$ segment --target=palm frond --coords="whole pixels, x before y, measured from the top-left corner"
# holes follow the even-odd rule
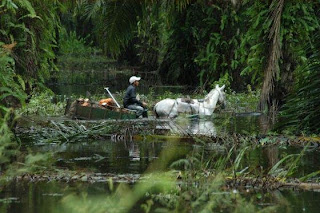
[[[177,12],[183,10],[194,1],[190,0],[160,1],[158,0],[152,1],[134,0],[136,1],[114,0],[107,0],[109,1],[99,0],[94,1],[86,0],[78,1],[79,13],[83,13],[86,19],[94,22],[95,27],[94,31],[97,36],[97,40],[103,48],[106,53],[110,53],[115,56],[120,54],[121,52],[136,35],[138,20],[138,16],[140,19],[147,18],[142,10],[152,4],[167,5],[163,8],[175,8]]]
[[[310,43],[306,46],[307,51],[310,56],[307,61],[304,65],[299,67],[295,72],[297,76],[296,85],[291,95],[287,97],[287,101],[280,113],[280,121],[277,125],[281,130],[286,129],[290,130],[296,133],[300,133],[302,132],[320,134],[320,98],[320,47],[319,36],[313,39],[316,42]]]
[[[271,96],[274,90],[275,85],[275,81],[277,74],[279,71],[279,60],[281,56],[281,44],[280,37],[281,19],[281,15],[283,10],[284,4],[284,0],[274,0],[270,7],[272,24],[269,35],[269,40],[273,41],[271,42],[268,64],[264,72],[264,80],[262,88],[260,101],[259,106],[260,109],[263,110],[268,106],[272,105],[273,100],[271,100]]]
[[[108,1],[98,0],[96,1],[82,1],[79,7],[85,18],[88,20],[90,19],[94,24],[94,29],[97,40],[101,47],[103,47],[104,51],[113,55],[119,55],[121,51],[129,42],[134,36],[136,25],[137,27],[137,17],[142,15],[142,11],[141,10],[143,5],[140,0],[134,1],[127,1],[123,0],[117,1],[112,0]]]

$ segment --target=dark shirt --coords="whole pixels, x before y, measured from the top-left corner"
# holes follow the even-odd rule
[[[127,87],[126,93],[123,99],[123,104],[125,108],[129,105],[136,104],[140,105],[140,106],[144,105],[140,101],[136,99],[136,89],[133,85],[129,85],[128,89]]]

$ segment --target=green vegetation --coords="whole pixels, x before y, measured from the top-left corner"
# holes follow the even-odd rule
[[[1,174],[5,170],[7,165],[11,163],[14,159],[18,153],[18,143],[11,139],[13,139],[13,135],[10,129],[7,124],[9,119],[10,113],[9,113],[3,118],[5,119],[1,119],[0,128],[0,135],[1,133],[0,142],[0,164],[1,168],[0,170]]]
[[[111,54],[119,61],[128,61],[132,64],[139,65],[147,71],[157,70],[163,82],[171,84],[187,84],[208,89],[217,83],[226,84],[229,91],[243,92],[250,84],[253,90],[260,91],[258,108],[263,111],[277,111],[284,104],[287,93],[295,94],[292,89],[297,86],[303,77],[296,70],[303,66],[309,56],[316,53],[314,48],[308,52],[303,48],[306,44],[316,42],[315,36],[319,28],[319,3],[306,1],[229,1],[200,1],[196,2],[184,1],[156,1],[148,3],[138,1],[128,2],[83,1],[76,9],[78,18],[93,28],[89,38],[107,54]],[[318,90],[316,82],[309,90]],[[106,25],[95,24],[103,22],[102,20],[109,20]],[[120,18],[118,14],[126,13],[128,15]],[[88,39],[88,34],[79,33],[84,37]],[[292,114],[299,115],[297,111],[291,110]],[[306,128],[310,128],[310,122],[306,122]],[[304,75],[309,76],[308,72],[303,71]],[[302,116],[307,119],[312,116]]]
[[[163,150],[159,158],[150,165],[146,173],[141,177],[139,182],[132,186],[124,183],[116,184],[110,180],[108,183],[110,195],[100,196],[91,196],[85,193],[80,195],[74,193],[67,196],[62,200],[63,208],[70,212],[104,212],[107,210],[110,212],[129,212],[134,211],[155,212],[162,211],[160,212],[217,211],[240,212],[262,212],[289,211],[290,209],[284,198],[279,197],[272,202],[276,204],[265,207],[258,208],[253,204],[254,200],[247,200],[243,191],[251,191],[253,187],[257,189],[261,187],[266,188],[276,188],[281,186],[290,185],[290,182],[286,182],[294,173],[298,167],[302,166],[300,162],[305,152],[306,148],[299,154],[286,156],[277,164],[269,170],[256,173],[255,166],[248,161],[254,150],[251,144],[247,144],[248,141],[244,139],[242,144],[236,145],[236,142],[229,138],[224,142],[230,145],[233,144],[230,149],[226,148],[222,153],[211,156],[206,156],[204,147],[198,150],[194,147],[193,152],[183,153],[178,147],[172,146]],[[174,161],[177,156],[183,154],[181,159]],[[171,165],[169,170],[163,165]],[[263,173],[270,173],[262,178]],[[258,194],[257,199],[262,196]]]
[[[182,86],[188,85],[195,89],[192,97],[199,98],[217,84],[226,84],[228,103],[226,111],[238,113],[260,111],[271,114],[280,112],[280,123],[275,129],[289,134],[314,136],[320,134],[320,59],[319,49],[320,3],[316,1],[273,0],[263,1],[212,0],[191,1],[187,0],[169,1],[81,0],[64,1],[56,0],[1,0],[0,8],[0,189],[8,178],[24,174],[40,174],[44,171],[55,171],[55,153],[20,151],[24,142],[17,135],[17,121],[22,117],[33,115],[44,117],[63,116],[65,99],[56,100],[58,95],[46,88],[47,81],[68,84],[78,82],[84,85],[89,82],[100,83],[105,75],[114,75],[113,71],[122,66],[133,66],[135,69],[122,68],[121,72],[160,77],[163,84]],[[171,147],[163,150],[158,159],[152,162],[140,182],[132,186],[125,184],[114,185],[109,181],[110,195],[95,198],[85,195],[69,195],[63,199],[63,207],[70,212],[96,212],[115,211],[128,212],[138,206],[146,212],[157,211],[187,212],[192,211],[223,211],[238,212],[277,211],[287,205],[259,208],[238,193],[230,191],[255,178],[266,188],[281,185],[295,186],[292,180],[319,182],[319,171],[301,175],[299,169],[310,146],[306,145],[300,153],[282,154],[272,168],[261,169],[259,164],[249,165],[247,160],[255,154],[254,148],[259,148],[273,144],[280,144],[266,136],[253,145],[250,137],[233,134],[222,137],[223,155],[206,156],[205,144],[214,142],[212,138],[204,140],[200,137],[193,137],[194,142],[202,148],[193,147],[192,152]],[[94,125],[88,126],[70,122],[63,123],[52,121],[31,127],[36,129],[32,134],[29,129],[29,139],[42,143],[64,144],[86,139],[107,137],[116,130],[127,131],[131,126]],[[152,106],[163,98],[176,98],[182,95],[169,92],[159,95],[152,88],[149,93],[140,96]],[[92,69],[100,69],[100,77],[91,75]],[[96,101],[104,97],[94,94],[91,99]],[[145,134],[147,129],[138,129]],[[120,91],[118,99],[124,95]]]
[[[280,116],[281,121],[278,127],[284,129],[288,129],[295,133],[303,132],[307,134],[320,134],[320,121],[319,123],[320,115],[320,102],[319,98],[320,92],[319,88],[320,82],[320,43],[318,39],[315,39],[316,42],[307,46],[307,50],[310,55],[305,63],[296,70],[296,75],[298,76],[297,81],[292,93],[287,98],[287,102],[284,106]],[[315,38],[319,38],[318,36]]]
[[[18,110],[18,113],[24,116],[33,115],[38,115],[46,117],[47,116],[61,116],[64,114],[65,106],[66,105],[64,100],[60,101],[54,101],[55,97],[54,93],[48,90],[48,91],[40,93],[41,94],[32,94],[32,98],[29,101],[28,105],[22,109]]]
[[[5,106],[23,103],[35,87],[43,87],[46,79],[66,78],[57,69],[57,59],[63,63],[82,58],[84,63],[79,68],[81,74],[88,66],[105,67],[111,55],[117,62],[140,66],[146,72],[156,70],[164,83],[186,84],[208,90],[217,83],[226,84],[229,91],[244,92],[249,85],[260,94],[259,109],[268,111],[277,110],[285,103],[285,94],[292,93],[304,87],[300,83],[305,76],[314,79],[308,71],[302,69],[310,56],[316,54],[316,48],[304,49],[305,44],[316,42],[315,36],[319,29],[319,3],[312,1],[196,1],[154,1],[150,2],[136,1],[55,1],[46,6],[46,2],[34,0],[20,0],[16,2],[3,1],[0,8],[1,18],[1,59],[2,63],[1,96],[7,102]],[[91,65],[85,65],[89,57],[99,61]],[[292,110],[291,122],[301,113]],[[316,91],[319,84],[315,83],[307,89]],[[307,121],[303,124],[308,130],[314,123]],[[313,117],[311,113],[303,117],[307,119]],[[84,73],[80,80],[89,76]],[[313,58],[314,64],[319,59]]]

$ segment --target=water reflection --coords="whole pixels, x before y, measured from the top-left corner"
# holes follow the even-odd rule
[[[82,198],[84,202],[89,202],[89,200],[96,201],[102,205],[104,204],[100,202],[105,202],[107,197],[110,193],[108,186],[104,183],[95,183],[91,184],[87,183],[82,183],[44,182],[21,182],[13,182],[5,187],[3,189],[0,193],[0,213],[30,213],[39,212],[66,213],[70,210],[61,204],[63,204],[62,199],[66,196],[75,193],[79,194],[82,192],[86,192],[86,196]],[[259,209],[266,208],[264,207],[279,205],[277,212],[301,212],[316,213],[320,208],[320,192],[310,191],[297,191],[290,189],[282,189],[284,190],[266,191],[260,191],[250,190],[247,192],[240,192],[240,195],[249,200]],[[143,212],[139,203],[132,210],[132,212]],[[235,202],[239,197],[234,196]]]
[[[214,113],[212,119],[216,127],[218,132],[230,133],[249,134],[249,135],[264,134],[268,131],[270,127],[270,123],[268,118],[266,115],[259,113],[253,112],[251,113]]]
[[[133,161],[138,161],[142,160],[140,158],[140,150],[138,144],[132,142],[130,143],[129,141],[129,145],[128,143],[127,148],[129,152],[129,158]]]
[[[191,146],[184,144],[178,144],[170,142],[154,142],[150,141],[146,142],[140,141],[122,141],[100,140],[96,140],[94,141],[89,141],[73,143],[68,143],[60,145],[58,144],[43,144],[40,146],[32,146],[32,150],[35,152],[54,152],[57,160],[57,166],[64,167],[76,170],[86,168],[94,171],[111,173],[124,174],[130,173],[133,174],[140,174],[144,172],[152,161],[158,158],[164,146],[176,146],[180,149],[184,149]]]
[[[211,158],[213,162],[221,156],[225,155],[228,150],[222,148],[223,144],[218,146],[213,143],[204,145],[196,145],[183,141],[185,143],[176,143],[177,141],[168,139],[163,142],[142,140],[128,141],[92,140],[84,139],[75,143],[56,144],[28,145],[30,149],[35,152],[54,152],[57,160],[57,166],[64,167],[74,170],[90,170],[99,173],[111,173],[123,175],[128,174],[141,174],[145,172],[153,161],[161,156],[162,151],[167,148],[172,151],[175,156],[177,156],[176,160],[181,159],[178,153],[179,150],[190,151],[187,153],[201,153],[205,147],[205,159]],[[96,183],[90,184],[86,182],[76,183],[52,182],[47,183],[17,182],[12,182],[0,192],[0,212],[8,213],[25,212],[68,212],[59,205],[62,198],[72,192],[83,193],[87,193],[89,197],[98,195],[107,196],[109,191],[106,183]],[[204,119],[200,118],[193,119],[189,118],[180,118],[176,120],[179,131],[185,131],[191,134],[199,134],[216,136],[224,132],[233,132],[254,134],[258,134],[266,131],[264,124],[265,120],[261,115],[255,115],[249,116],[245,115],[215,114],[213,117]],[[320,203],[316,201],[320,200],[320,193],[315,191],[302,191],[284,190],[272,192],[258,191],[250,191],[251,192],[246,194],[241,192],[240,194],[249,200],[253,200],[254,205],[262,208],[269,205],[282,204],[280,197],[284,199],[287,204],[280,212],[317,212],[320,207]],[[244,168],[249,167],[249,172],[260,174],[268,171],[281,159],[291,154],[299,154],[302,148],[274,146],[252,148],[246,152],[239,166],[239,171]],[[318,150],[307,151],[307,153],[302,158],[297,171],[300,177],[315,171],[319,170],[320,155]],[[141,212],[139,205],[136,212]]]
[[[205,118],[193,118],[183,117],[179,117],[174,121],[176,125],[172,130],[173,133],[175,133],[187,135],[199,135],[216,136],[217,134],[216,128],[213,121]]]
[[[83,142],[62,145],[62,146],[50,144],[42,146],[31,147],[33,151],[41,152],[51,150],[56,153],[56,157],[60,159],[58,163],[61,166],[76,170],[79,169],[93,169],[97,172],[112,172],[118,174],[139,173],[143,173],[154,159],[159,157],[163,148],[179,150],[188,147],[189,150],[196,150],[201,151],[201,146],[171,144],[170,142],[146,142],[140,141],[136,142],[120,141],[116,142],[110,141],[87,141]],[[62,199],[69,194],[75,192],[80,193],[85,192],[90,199],[96,196],[107,196],[109,192],[107,184],[98,182],[90,184],[86,182],[71,183],[61,182],[26,182],[22,181],[18,182],[15,181],[4,187],[0,194],[0,212],[7,213],[30,212],[69,212],[60,205]],[[286,190],[267,192],[260,190],[255,191],[250,188],[249,193],[241,192],[239,194],[252,201],[257,208],[280,204],[287,203],[279,212],[317,212],[320,207],[320,193],[315,191],[302,191]],[[244,168],[248,166],[258,172],[260,168],[264,170],[270,169],[278,160],[292,153],[299,153],[302,149],[287,147],[283,148],[275,146],[273,147],[261,147],[251,150],[244,156],[244,160],[241,164],[239,168]],[[303,167],[300,166],[305,174],[309,173],[318,169],[320,160],[320,156],[318,151],[313,151],[304,156],[301,163]],[[209,149],[206,154],[210,157],[216,155],[217,150]],[[141,212],[140,206],[137,206],[135,212]],[[224,156],[224,153],[217,153]]]
[[[192,134],[204,135],[211,136],[216,136],[217,134],[217,132],[213,122],[211,120],[199,119],[193,119],[190,126],[189,125],[188,131]]]
[[[187,117],[179,117],[173,121],[176,123],[177,127],[173,128],[173,133],[180,133],[184,134],[199,135],[216,136],[227,133],[235,133],[255,135],[256,134],[264,134],[268,131],[270,126],[268,117],[260,113],[240,113],[236,114],[230,113],[215,113],[210,117],[193,117],[195,116]]]

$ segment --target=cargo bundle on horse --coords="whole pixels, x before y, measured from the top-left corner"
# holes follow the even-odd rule
[[[209,116],[214,112],[218,100],[224,107],[226,102],[224,90],[225,86],[219,87],[219,85],[215,85],[217,86],[209,92],[204,99],[200,100],[196,99],[192,99],[186,102],[183,98],[171,99],[164,99],[157,103],[154,107],[154,111],[157,117],[164,118],[172,118],[176,117],[181,113],[186,113],[202,115]]]

